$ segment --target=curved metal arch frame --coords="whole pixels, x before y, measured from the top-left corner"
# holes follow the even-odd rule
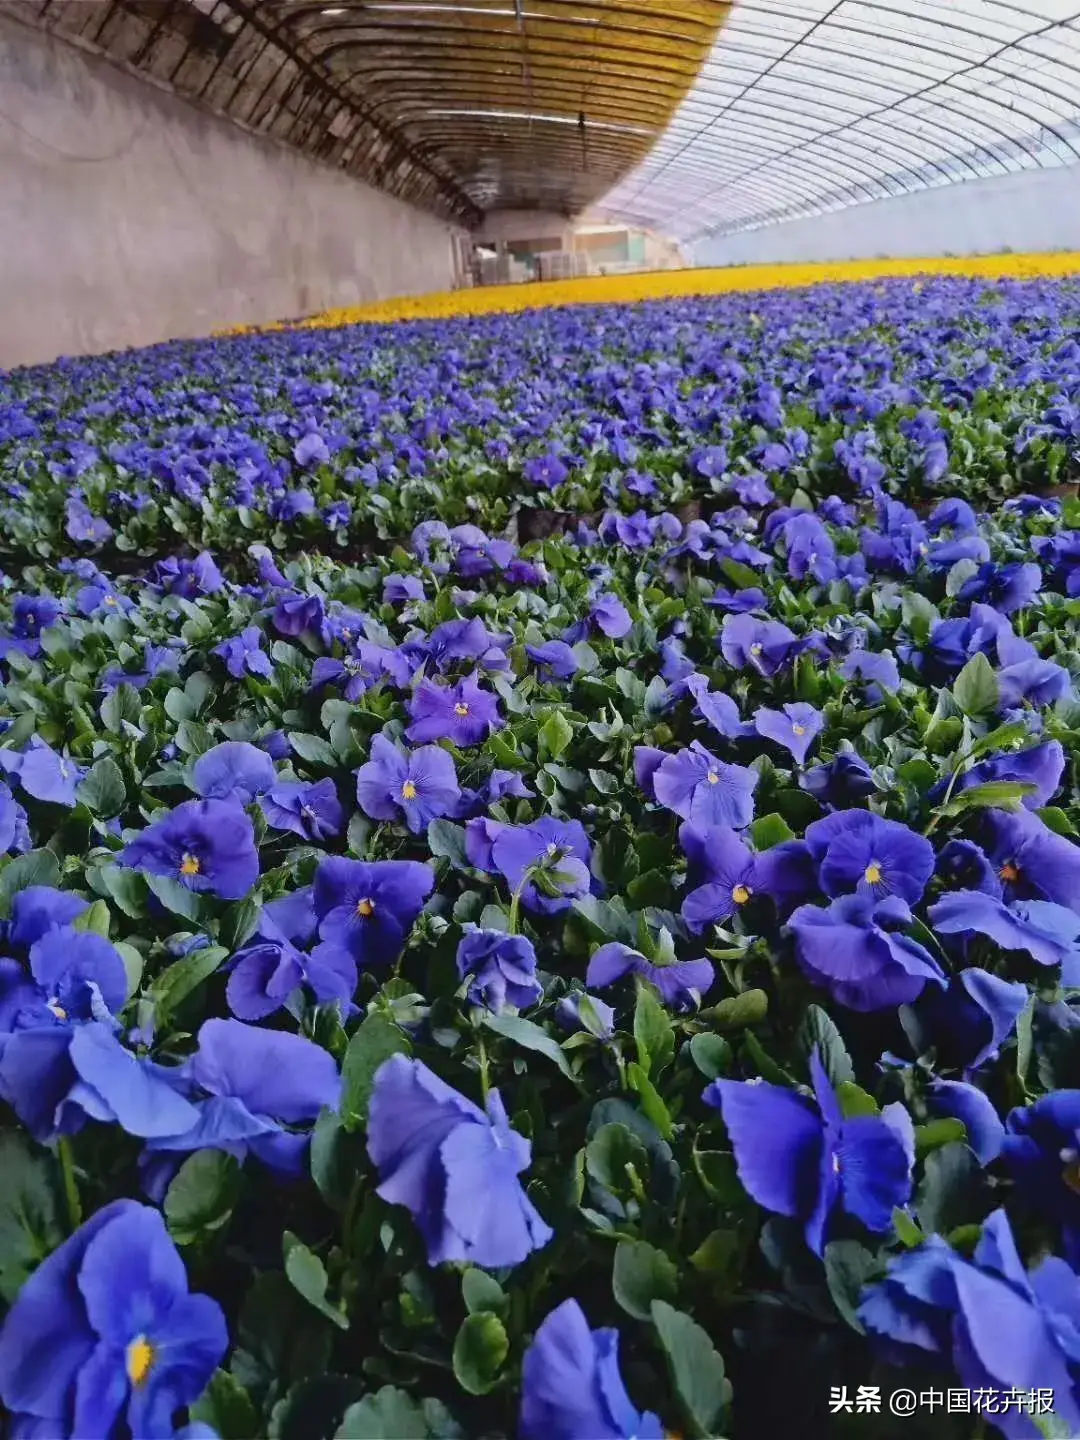
[[[836,208],[837,188],[811,183],[812,199],[795,171],[799,155],[812,156],[812,167],[820,176],[826,157],[813,151],[838,141],[828,156],[874,154],[878,166],[860,175],[858,188],[843,191],[846,203],[856,203],[866,181],[879,184],[889,194],[906,194],[957,180],[952,168],[976,178],[1080,158],[1080,140],[1067,109],[1080,118],[1080,38],[1076,60],[1038,46],[1045,36],[1074,35],[1080,11],[1052,18],[1009,0],[985,0],[982,15],[951,3],[936,15],[925,5],[911,13],[884,0],[840,0],[817,15],[742,0],[713,50],[718,66],[750,72],[745,86],[728,77],[730,92],[710,114],[710,94],[717,98],[718,76],[707,63],[666,136],[633,176],[608,197],[602,208],[607,215],[627,214],[655,226],[680,218],[686,238],[741,229],[790,215],[816,213],[821,205]],[[893,98],[837,123],[808,124],[805,111],[787,127],[793,143],[779,153],[770,148],[733,176],[730,165],[718,170],[714,145],[705,153],[702,138],[719,130],[734,143],[757,130],[775,138],[774,114],[791,108],[780,103],[784,87],[765,83],[784,64],[800,69],[807,89],[812,73],[823,76],[821,106],[829,106],[833,95],[865,99],[850,86],[886,86],[885,67],[917,82],[908,90],[890,84]],[[865,19],[867,13],[951,29],[958,36],[988,40],[976,58],[970,48],[942,75],[899,60],[892,48],[941,57],[941,48],[921,33],[889,28],[889,50],[872,69],[850,62],[851,48],[876,38]],[[965,76],[977,74],[1010,88],[1007,101],[963,85]],[[1007,69],[1008,55],[1024,54],[1053,73]],[[801,27],[797,36],[753,24],[758,16]],[[672,175],[692,181],[675,205],[665,180]],[[876,168],[901,148],[920,162]],[[738,64],[757,34],[760,67]],[[692,179],[707,170],[721,183],[699,192]],[[730,203],[741,191],[751,203],[752,215],[742,214]],[[1001,24],[978,30],[988,8],[1000,13]],[[1078,76],[1075,93],[1061,87],[1065,71]],[[745,117],[738,131],[729,117],[737,106]],[[835,55],[846,69],[821,62],[821,53]],[[886,120],[892,134],[874,134]],[[710,224],[709,208],[722,210]],[[919,114],[911,110],[922,101],[927,107]],[[855,15],[842,13],[854,3]]]

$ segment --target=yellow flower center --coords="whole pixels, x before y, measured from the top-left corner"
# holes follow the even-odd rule
[[[126,1369],[131,1384],[136,1388],[140,1388],[148,1378],[156,1357],[154,1347],[146,1340],[145,1336],[140,1336],[128,1346],[126,1354]]]
[[[806,726],[797,723],[793,725],[793,734],[797,736],[803,736],[806,732]]]
[[[1008,883],[1014,883],[1019,879],[1020,875],[1019,870],[1015,864],[1010,861],[1003,865],[999,871],[999,878]]]
[[[712,785],[719,783],[719,777],[716,771],[710,770],[707,775],[708,783]]]
[[[56,1017],[62,1021],[67,1020],[67,1013],[59,1003],[58,998],[56,997],[47,1002],[47,1007]]]
[[[461,716],[467,716],[469,713],[469,705],[463,702],[459,702],[455,704],[454,710],[456,715]]]
[[[412,800],[416,798],[417,792],[415,785],[411,780],[406,780],[402,786],[401,795],[404,800]]]
[[[866,868],[864,874],[864,878],[867,883],[872,885],[880,883],[882,879],[882,872],[879,864],[876,860],[872,860]]]
[[[748,902],[753,892],[751,888],[743,884],[737,884],[732,891],[732,898],[736,905],[743,905]]]
[[[182,858],[179,869],[182,876],[191,876],[198,875],[201,870],[201,863],[197,856],[190,853],[185,853]]]
[[[749,654],[756,657],[761,655],[763,646],[759,643],[755,643],[750,646]]]
[[[105,596],[104,599],[104,603],[108,606],[115,606],[117,602],[114,596]]]
[[[375,909],[374,902],[369,898],[362,898],[357,904],[356,909],[356,913],[363,918],[368,918],[374,913]]]

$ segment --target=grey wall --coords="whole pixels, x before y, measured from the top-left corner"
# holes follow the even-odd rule
[[[303,316],[329,307],[450,288],[454,280],[453,227],[201,110],[89,54],[0,15],[0,368],[209,332],[232,325]]]
[[[1080,248],[1080,165],[1041,169],[946,186],[900,197],[858,205],[824,215],[788,221],[731,236],[702,240],[693,248],[694,262],[703,265],[770,263],[867,258],[995,253],[1007,247],[1017,252]]]

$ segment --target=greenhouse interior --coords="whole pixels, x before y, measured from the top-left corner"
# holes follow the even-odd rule
[[[0,1437],[30,1440],[1080,1440],[1080,7],[1065,0],[0,0]]]

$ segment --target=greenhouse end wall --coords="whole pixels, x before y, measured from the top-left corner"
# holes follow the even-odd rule
[[[0,368],[205,333],[234,325],[267,322],[382,298],[450,288],[454,280],[452,226],[208,113],[63,42],[0,15]]]
[[[701,265],[726,265],[922,256],[989,254],[1003,251],[1030,252],[1080,249],[1080,165],[1035,170],[950,185],[720,237],[699,240],[693,247],[694,262]]]

